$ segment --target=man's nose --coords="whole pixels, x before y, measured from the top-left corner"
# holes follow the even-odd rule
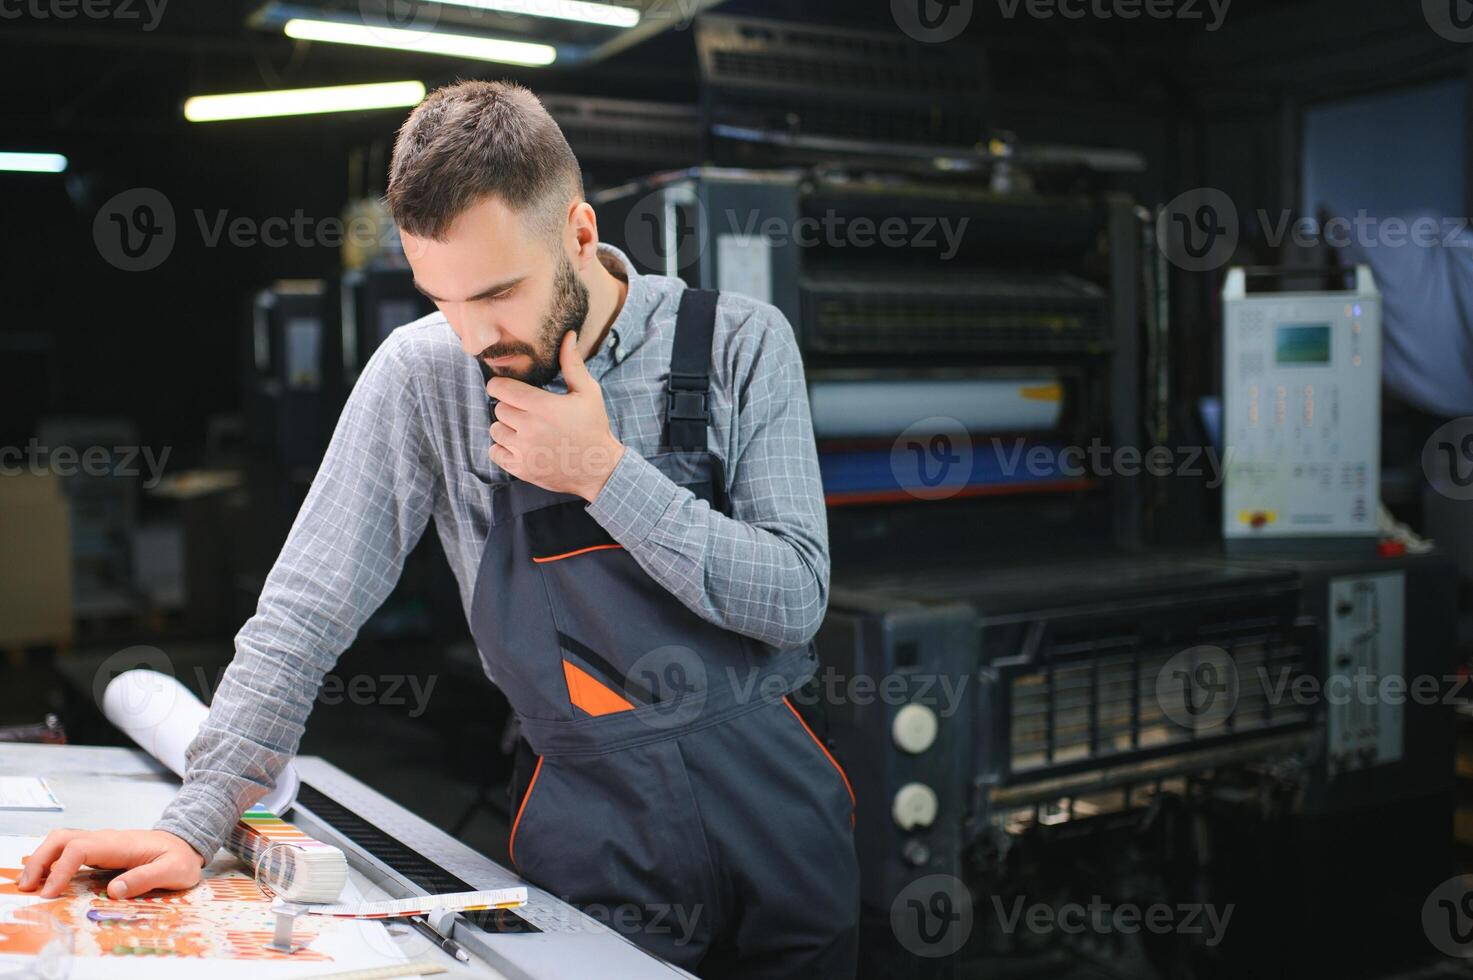
[[[452,326],[460,339],[463,351],[473,357],[479,356],[485,349],[499,343],[502,333],[493,323],[478,323],[468,319],[461,319],[459,323],[452,321]]]

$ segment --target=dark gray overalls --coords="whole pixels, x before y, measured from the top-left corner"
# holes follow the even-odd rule
[[[512,863],[525,878],[601,918],[648,950],[706,978],[853,977],[859,878],[852,839],[853,799],[846,775],[799,711],[806,698],[790,698],[817,670],[813,645],[782,652],[701,619],[652,579],[585,510],[585,500],[514,480],[491,488],[490,528],[476,583],[470,625],[490,677],[506,694],[520,722],[530,774],[513,780],[515,813],[509,848]],[[689,289],[682,295],[672,353],[664,450],[648,460],[677,483],[727,513],[721,460],[707,451],[707,396],[717,293]]]

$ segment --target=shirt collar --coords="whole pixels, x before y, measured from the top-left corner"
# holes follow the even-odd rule
[[[619,249],[606,243],[598,243],[599,258],[610,271],[627,281],[627,292],[621,308],[594,357],[589,364],[591,373],[597,377],[605,370],[621,362],[643,342],[653,302],[650,286],[645,277],[636,270],[626,255]]]

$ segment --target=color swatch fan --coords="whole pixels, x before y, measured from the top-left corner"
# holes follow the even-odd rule
[[[252,868],[260,885],[288,901],[302,903],[328,903],[338,900],[347,881],[347,865],[345,855],[336,847],[316,840],[265,809],[253,808],[246,812],[232,830],[226,843],[228,849]]]

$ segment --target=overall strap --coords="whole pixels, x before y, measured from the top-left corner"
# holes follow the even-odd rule
[[[680,298],[671,357],[666,410],[666,433],[669,448],[677,451],[703,451],[707,449],[707,427],[709,420],[710,371],[718,292],[709,290],[687,289]]]

